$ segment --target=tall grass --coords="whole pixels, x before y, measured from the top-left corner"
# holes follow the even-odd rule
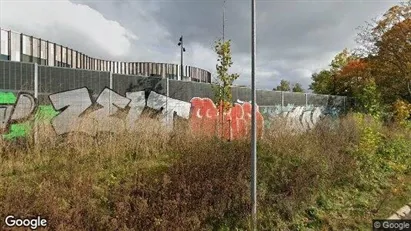
[[[167,134],[156,120],[146,118],[139,121],[138,131],[114,135],[104,134],[94,137],[78,133],[57,137],[48,125],[39,125],[36,144],[31,140],[2,141],[0,145],[0,216],[2,220],[9,214],[22,217],[40,215],[48,218],[48,229],[55,230],[249,230],[250,198],[250,143],[246,140],[228,142],[212,137],[204,137],[191,133],[185,124],[178,124],[174,132]],[[319,230],[324,229],[345,230],[362,229],[369,226],[372,218],[389,216],[392,208],[384,210],[388,206],[398,206],[387,202],[393,199],[390,195],[410,200],[411,190],[407,183],[411,183],[411,136],[410,131],[400,127],[385,127],[360,115],[350,115],[337,122],[322,120],[313,130],[300,134],[292,134],[286,129],[283,121],[274,121],[258,144],[258,178],[259,230]]]

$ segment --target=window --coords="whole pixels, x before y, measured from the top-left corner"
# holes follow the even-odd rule
[[[22,35],[22,53],[26,55],[31,55],[30,39],[28,36],[24,35]]]
[[[63,65],[61,66],[67,66],[64,64],[67,64],[67,49],[66,47],[62,47],[62,59],[61,61]]]
[[[67,66],[71,67],[72,63],[72,50],[67,48],[67,53],[68,51],[67,58]]]
[[[0,35],[1,39],[1,43],[0,48],[1,52],[0,54],[6,56],[10,55],[8,54],[9,48],[9,43],[8,39],[9,32],[4,30],[1,30]]]
[[[55,43],[56,58],[56,62],[55,66],[61,66],[61,46],[56,44]]]
[[[71,51],[73,52],[73,56],[72,58],[73,64],[71,65],[75,68],[77,68],[77,51]]]
[[[32,42],[33,41],[32,47],[33,45],[33,52],[32,56],[38,58],[40,58],[40,42],[37,38],[33,38]]]
[[[20,52],[20,34],[13,32],[11,32],[11,60],[14,61],[21,61]]]
[[[50,66],[54,66],[55,64],[54,65],[55,60],[55,56],[54,52],[55,48],[53,43],[48,43],[48,55],[49,53],[48,60],[48,65]]]

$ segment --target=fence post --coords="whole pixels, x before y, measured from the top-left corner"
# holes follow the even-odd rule
[[[38,96],[38,65],[36,62],[34,65],[34,96],[37,100]]]
[[[284,93],[285,92],[281,91],[281,111],[285,110],[283,109],[284,105]]]
[[[344,95],[343,100],[344,113],[345,112],[347,111],[346,106],[346,98]]]
[[[309,94],[305,93],[305,106],[307,109],[308,105],[308,95]]]
[[[327,108],[332,106],[330,104],[329,106],[330,100],[331,95],[327,95],[327,102],[326,106]]]
[[[38,103],[39,103],[38,100],[38,65],[36,62],[34,65],[34,96],[37,102]],[[34,144],[36,144],[38,140],[38,130],[37,121],[35,117],[34,120]]]
[[[168,107],[169,91],[169,78],[167,75],[166,80],[166,103],[165,108],[166,124],[166,128],[170,127],[169,126],[169,122]],[[174,115],[173,118],[174,120]]]
[[[113,90],[113,74],[110,70],[109,75],[109,86],[110,90]],[[112,106],[112,91],[110,91],[109,98],[109,112],[111,116]]]

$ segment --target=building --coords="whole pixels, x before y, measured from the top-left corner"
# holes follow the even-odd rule
[[[0,50],[0,60],[6,60],[37,63],[40,65],[63,67],[111,72],[117,74],[133,75],[152,76],[159,76],[172,79],[180,80],[180,65],[164,63],[142,62],[122,62],[97,59],[80,52],[53,42],[9,30],[1,29],[0,38],[1,43]],[[183,80],[199,82],[211,83],[211,73],[203,69],[190,66],[184,66]]]

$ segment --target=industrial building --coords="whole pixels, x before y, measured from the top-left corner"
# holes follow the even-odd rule
[[[135,75],[146,76],[160,76],[164,78],[168,77],[169,79],[181,80],[180,74],[181,70],[180,65],[164,63],[142,62],[122,62],[97,59],[80,52],[56,43],[45,40],[13,31],[0,28],[1,32],[0,37],[1,44],[0,49],[0,60],[5,60],[36,63],[40,65],[62,67],[111,72],[115,74]],[[184,66],[183,71],[183,80],[188,81],[211,83],[211,73],[203,69],[190,66]]]

